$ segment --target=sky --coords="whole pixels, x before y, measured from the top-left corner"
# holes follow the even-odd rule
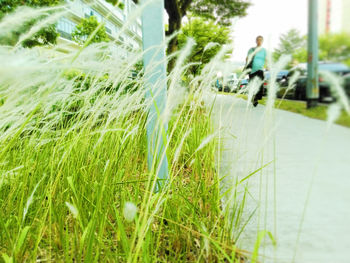
[[[271,51],[278,46],[280,35],[293,28],[298,29],[303,34],[307,34],[307,14],[308,0],[251,0],[252,6],[248,8],[246,17],[240,18],[234,22],[232,35],[234,42],[234,49],[232,57],[232,60],[237,62],[245,60],[248,50],[255,45],[255,40],[256,36],[261,35],[265,37],[264,47]]]

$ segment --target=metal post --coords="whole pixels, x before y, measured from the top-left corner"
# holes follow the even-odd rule
[[[163,47],[165,36],[165,31],[163,19],[164,13],[164,0],[152,0],[143,10],[142,17],[143,49],[145,51],[143,59],[145,70],[145,77],[147,92],[146,97],[152,100],[152,104],[148,116],[147,128],[148,150],[148,166],[150,171],[154,167],[156,172],[158,167],[160,167],[157,177],[159,178],[155,191],[158,192],[164,186],[165,182],[168,178],[168,163],[166,155],[164,156],[165,147],[164,143],[166,140],[167,124],[159,122],[159,117],[163,112],[165,107],[167,95],[166,64],[166,58],[165,47]],[[141,2],[145,3],[149,0],[144,0]],[[156,166],[152,166],[155,162]]]
[[[307,100],[307,108],[309,108],[317,106],[319,96],[318,75],[318,0],[309,0],[309,7],[308,30],[308,65],[307,69],[308,73],[307,84],[306,96]]]

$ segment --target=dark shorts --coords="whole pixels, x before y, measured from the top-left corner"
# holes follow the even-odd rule
[[[259,70],[253,73],[249,74],[249,79],[250,81],[255,78],[257,77],[258,78],[263,81],[264,79],[264,72],[261,70]],[[262,99],[263,95],[263,82],[259,89],[256,95],[255,96],[255,100],[259,100]]]
[[[249,74],[249,79],[251,80],[256,77],[261,78],[259,79],[264,80],[264,72],[261,70],[259,70],[253,73]]]

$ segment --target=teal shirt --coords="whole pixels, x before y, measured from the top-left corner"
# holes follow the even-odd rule
[[[261,50],[260,50],[255,54],[253,62],[252,67],[251,73],[253,73],[259,70],[263,70],[265,63],[267,53],[265,48],[261,48]],[[248,56],[254,52],[256,48],[251,48],[248,52]]]

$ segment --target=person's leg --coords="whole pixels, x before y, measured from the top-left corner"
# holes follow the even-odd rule
[[[263,83],[260,86],[255,98],[256,101],[261,100],[263,96]],[[261,70],[260,70],[255,73],[257,73],[256,76],[263,82],[264,80],[264,72]]]
[[[255,73],[249,73],[248,75],[249,77],[249,81],[252,81],[253,77],[254,79]]]
[[[257,100],[257,94],[254,94],[251,101],[254,106],[255,107],[256,107],[258,103]],[[258,74],[257,76],[258,72],[253,72],[255,73],[250,73],[249,76],[249,82],[251,81],[258,76]]]

